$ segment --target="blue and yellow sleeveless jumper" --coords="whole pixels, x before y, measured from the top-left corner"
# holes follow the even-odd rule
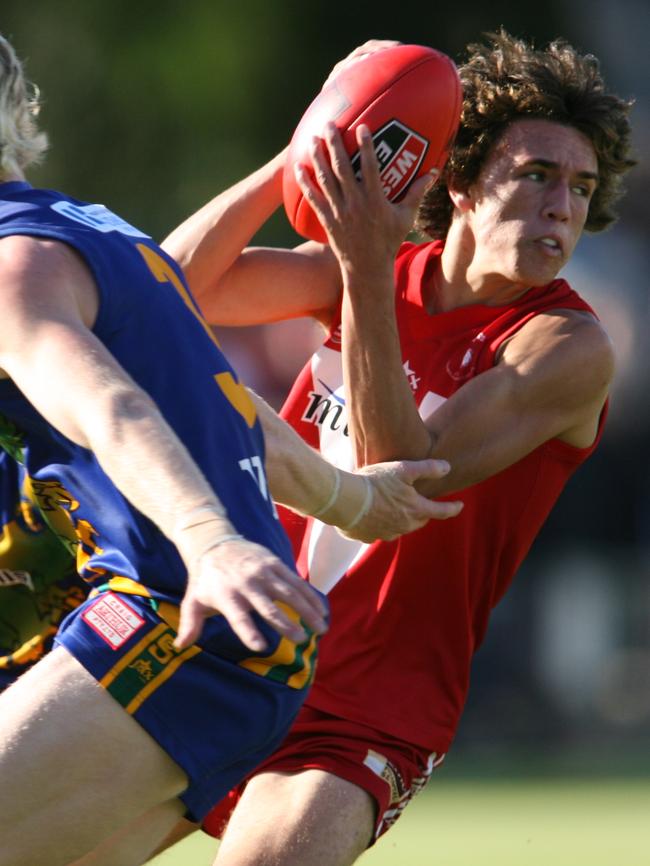
[[[191,783],[183,798],[196,820],[282,738],[313,677],[317,639],[310,634],[306,643],[298,647],[258,621],[269,644],[265,655],[252,657],[220,615],[210,618],[197,645],[179,653],[173,648],[174,628],[186,578],[183,562],[171,542],[117,490],[92,454],[51,427],[11,381],[0,381],[0,444],[24,468],[33,496],[51,529],[76,558],[79,573],[93,591],[91,599],[66,618],[58,639],[139,722],[186,771]],[[83,203],[53,191],[36,189],[21,181],[0,184],[0,236],[23,235],[60,241],[77,251],[94,277],[99,296],[99,311],[92,331],[141,388],[150,395],[218,495],[238,533],[265,546],[293,568],[291,550],[268,493],[264,469],[264,441],[253,403],[228,363],[190,295],[179,267],[149,237],[102,206]]]

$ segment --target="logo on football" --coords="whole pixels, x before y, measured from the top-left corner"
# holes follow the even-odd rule
[[[397,199],[406,189],[415,177],[428,149],[428,141],[424,138],[394,118],[373,135],[373,143],[380,169],[380,176],[385,194],[390,201]],[[359,178],[361,173],[360,154],[357,150],[351,160],[355,175]]]
[[[283,172],[283,198],[288,219],[297,232],[307,238],[326,244],[328,235],[302,193],[294,172],[295,164],[303,165],[312,180],[316,181],[311,154],[314,136],[322,138],[326,122],[334,121],[342,136],[343,145],[358,176],[361,167],[356,138],[358,126],[363,123],[370,129],[379,164],[384,193],[391,202],[399,200],[416,178],[435,168],[441,171],[447,158],[450,144],[459,125],[462,102],[462,90],[457,70],[449,57],[427,46],[397,44],[377,51],[350,57],[342,63],[304,113],[291,139]]]

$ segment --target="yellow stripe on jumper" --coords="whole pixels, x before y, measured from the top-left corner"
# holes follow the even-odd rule
[[[216,347],[220,348],[217,338],[197,307],[192,298],[179,278],[172,266],[153,249],[139,242],[136,246],[156,280],[161,283],[170,282],[180,296],[187,307],[198,321]]]
[[[220,349],[219,343],[212,329],[206,321],[182,282],[170,264],[151,248],[144,244],[138,243],[136,247],[144,259],[149,269],[159,283],[170,282],[179,294],[186,306],[199,323],[215,346]],[[252,428],[257,417],[256,407],[245,386],[241,383],[235,380],[230,372],[215,374],[215,380],[233,407],[241,414],[248,426]]]

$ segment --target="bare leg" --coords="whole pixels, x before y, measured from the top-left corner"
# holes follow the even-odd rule
[[[350,866],[366,848],[372,836],[375,819],[375,802],[365,791],[350,782],[320,770],[306,770],[296,774],[262,773],[250,781],[230,820],[213,866]]]
[[[150,856],[152,858],[166,850],[193,833],[201,829],[201,825],[190,821],[185,818],[182,818],[174,824],[174,825],[157,847],[152,852]]]
[[[140,866],[151,857],[160,840],[177,824],[179,816],[183,814],[184,806],[180,800],[173,800],[154,807],[102,842],[95,850],[70,864],[68,866]]]
[[[0,866],[33,866],[39,864],[62,866],[94,849],[103,840],[152,808],[176,799],[188,783],[182,770],[65,649],[56,648],[0,697],[0,778],[12,782],[0,786]],[[161,839],[174,823],[169,820],[161,830]],[[181,813],[176,806],[175,818]]]

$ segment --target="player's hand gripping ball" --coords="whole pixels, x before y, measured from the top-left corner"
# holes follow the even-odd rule
[[[459,124],[462,99],[460,79],[453,61],[443,53],[424,46],[394,44],[387,48],[353,57],[336,68],[317,97],[306,110],[291,140],[283,175],[283,198],[289,221],[296,231],[306,238],[326,242],[326,235],[317,217],[303,196],[294,176],[294,164],[301,164],[315,182],[309,151],[313,136],[322,136],[326,122],[333,121],[342,135],[343,143],[357,172],[361,169],[355,130],[361,124],[366,124],[371,132],[385,193],[389,200],[396,201],[404,194],[413,180],[434,168],[442,170]]]

